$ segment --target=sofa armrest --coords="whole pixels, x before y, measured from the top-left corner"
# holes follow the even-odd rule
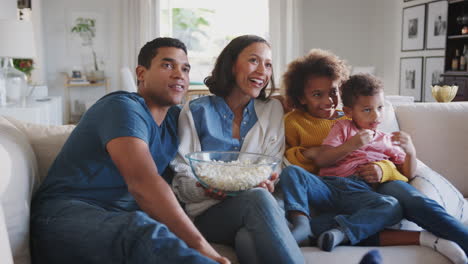
[[[449,103],[419,103],[397,106],[395,110],[400,130],[407,132],[411,135],[416,149],[418,158],[434,170],[438,172],[446,178],[459,189],[462,194],[466,197],[468,196],[468,183],[465,179],[468,173],[468,102],[453,102]]]
[[[0,170],[1,174],[0,181],[0,258],[2,261],[2,263],[9,264],[13,263],[12,253],[7,230],[5,214],[3,208],[3,202],[4,195],[9,183],[11,175],[12,169],[10,156],[4,147],[0,143]]]

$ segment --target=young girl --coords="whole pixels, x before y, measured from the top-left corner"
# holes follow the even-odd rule
[[[311,173],[318,173],[319,168],[316,163],[316,158],[322,143],[329,133],[332,127],[337,121],[347,119],[342,111],[337,110],[339,94],[338,87],[347,79],[348,71],[345,63],[332,53],[319,50],[312,50],[309,54],[292,62],[284,76],[284,81],[288,98],[295,110],[287,114],[285,118],[286,139],[287,147],[285,155],[290,162],[301,167],[291,166],[282,171],[280,184],[282,185],[285,198],[285,207],[288,217],[295,225],[293,230],[296,240],[304,239],[296,234],[310,234],[311,227],[317,236],[337,225],[332,220],[318,217],[310,217],[309,205],[313,210],[330,211],[326,206],[317,207],[324,202],[317,198],[327,194],[319,186],[324,185],[323,179],[319,179]],[[389,181],[379,185],[377,191],[397,198],[404,210],[404,217],[443,238],[438,238],[428,232],[392,231],[384,231],[366,240],[368,245],[401,245],[418,244],[433,248],[456,262],[463,262],[468,248],[468,230],[458,221],[451,216],[438,204],[420,193],[410,185],[402,181]],[[389,163],[369,163],[359,167],[358,172],[364,179],[372,182],[380,174],[382,179],[390,179],[394,171]],[[341,237],[332,235],[334,240],[332,244],[340,243]],[[298,196],[302,197],[299,203],[293,203]],[[322,240],[331,235],[323,235]],[[444,239],[454,240],[455,243]],[[462,246],[462,252],[458,246]]]

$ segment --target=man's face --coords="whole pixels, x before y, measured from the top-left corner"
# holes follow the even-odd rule
[[[189,81],[190,63],[189,65],[187,55],[182,49],[171,47],[162,47],[157,49],[157,55],[153,58],[149,70],[140,64],[137,68],[137,75],[139,83],[139,92],[146,100],[150,100],[151,103],[161,107],[166,107],[181,103],[182,100],[185,94],[188,89]]]

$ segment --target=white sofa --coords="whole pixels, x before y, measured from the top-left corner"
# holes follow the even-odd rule
[[[29,248],[29,207],[31,195],[38,183],[45,175],[47,170],[74,126],[45,126],[28,124],[0,116],[0,263],[11,263],[12,258],[15,264],[30,263]],[[417,103],[398,106],[395,111],[399,127],[412,135],[420,159],[449,180],[464,196],[468,196],[468,183],[465,179],[468,174],[468,102],[454,102],[450,103]],[[383,257],[384,263],[450,263],[445,257],[428,248],[417,246],[392,246],[378,248]],[[330,253],[321,251],[317,248],[307,247],[302,249],[307,263],[357,263],[365,252],[372,248],[362,247],[340,246]],[[461,220],[465,220],[468,210],[466,206],[466,200],[450,184],[446,184],[443,179],[435,179],[443,182],[434,184],[438,188],[443,185],[442,191],[436,193],[435,199],[443,204]],[[231,248],[216,245],[221,252],[236,262],[235,255]],[[397,125],[390,114],[389,125],[395,129]]]

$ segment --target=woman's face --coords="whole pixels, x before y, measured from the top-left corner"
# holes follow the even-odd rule
[[[272,56],[270,47],[266,44],[261,42],[256,42],[243,49],[239,55],[233,67],[233,74],[235,78],[236,84],[232,92],[233,93],[238,93],[242,95],[246,95],[252,98],[258,97],[262,89],[267,86],[272,74]]]
[[[303,98],[300,99],[300,103],[306,108],[308,113],[312,116],[317,118],[326,119],[331,119],[335,118],[336,114],[336,108],[338,104],[339,100],[339,93],[337,85],[333,80],[327,77],[317,77],[313,76],[309,77],[305,84]]]

